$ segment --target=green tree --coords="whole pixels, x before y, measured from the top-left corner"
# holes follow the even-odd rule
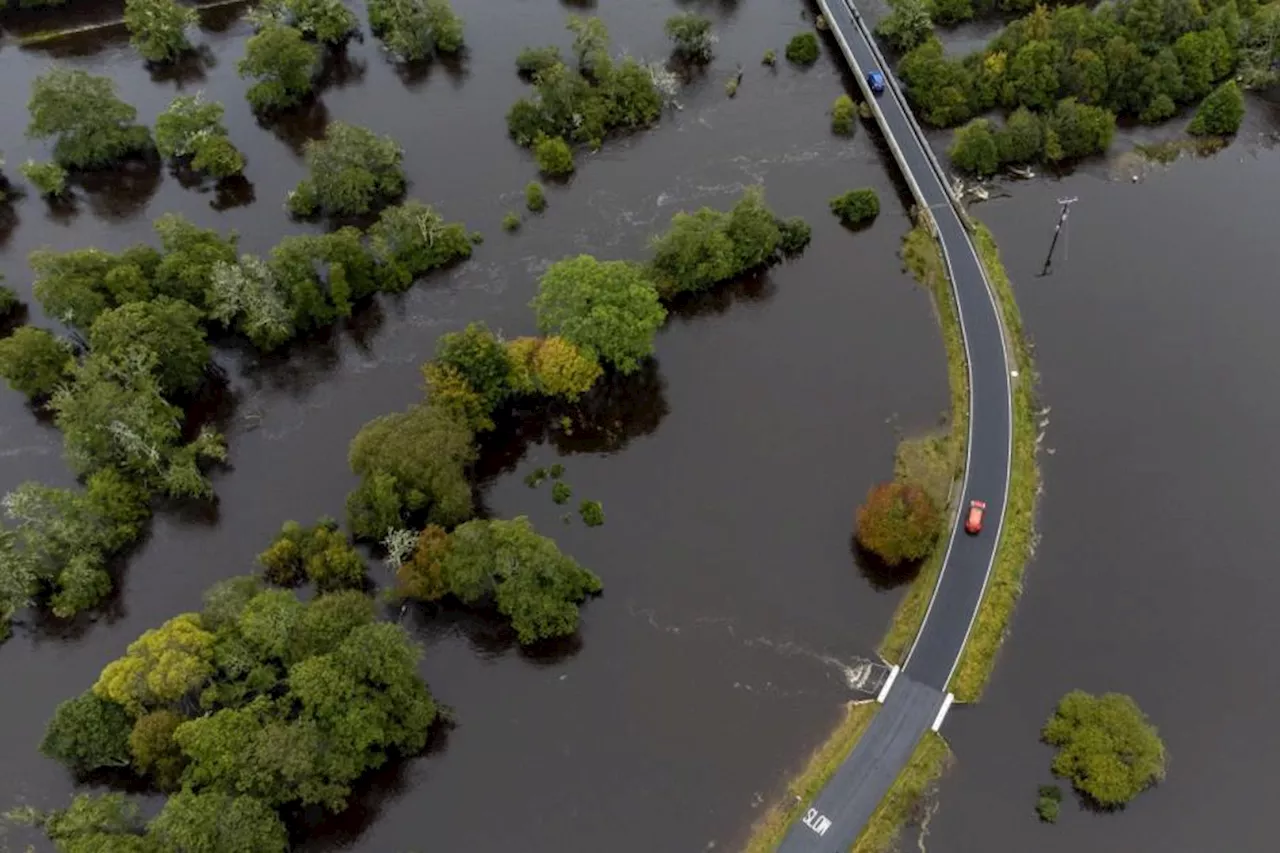
[[[152,853],[140,833],[142,829],[136,805],[121,794],[90,795],[81,794],[75,796],[68,808],[35,816],[59,853]]]
[[[14,390],[24,394],[33,401],[47,399],[67,377],[69,370],[74,362],[71,350],[67,343],[46,330],[24,325],[19,327],[12,335],[0,339],[0,374]]]
[[[59,704],[40,744],[40,750],[44,755],[59,761],[78,773],[85,773],[102,768],[127,766],[129,759],[129,738],[132,722],[127,712],[121,705],[88,692]]]
[[[573,50],[580,71],[592,75],[608,63],[608,50],[610,42],[610,36],[604,21],[597,17],[589,16],[568,15],[567,29],[574,35]]]
[[[602,369],[596,360],[577,346],[562,337],[552,336],[544,338],[521,338],[507,344],[508,356],[512,365],[512,390],[525,393],[538,393],[574,401],[591,389],[602,373]]]
[[[21,174],[34,185],[41,195],[52,198],[62,197],[66,192],[67,188],[67,173],[65,169],[55,162],[47,162],[43,163],[28,159],[20,168]]]
[[[1197,135],[1233,135],[1239,128],[1244,117],[1245,107],[1243,95],[1234,80],[1229,80],[1212,92],[1200,105],[1188,128],[1188,132]]]
[[[101,698],[118,703],[135,715],[139,715],[148,707],[154,708],[178,702],[201,686],[213,672],[214,635],[204,629],[199,614],[187,613],[170,619],[159,628],[146,631],[129,646],[125,656],[105,666],[92,692]]]
[[[829,205],[832,212],[847,226],[856,226],[872,220],[877,217],[880,209],[878,197],[874,190],[869,188],[862,188],[849,191],[830,200]]]
[[[383,43],[388,52],[402,62],[415,62],[430,58],[434,53],[453,54],[462,49],[464,41],[463,24],[447,0],[371,0],[367,6],[372,31]]]
[[[1058,43],[1050,41],[1032,41],[1020,48],[1010,62],[1002,101],[1010,106],[1025,106],[1034,110],[1045,110],[1054,106],[1060,84],[1057,69],[1060,58],[1061,48]]]
[[[526,207],[530,212],[539,213],[545,210],[547,206],[545,191],[541,183],[535,182],[531,182],[525,186],[525,193]]]
[[[155,355],[156,374],[163,395],[170,396],[192,392],[202,384],[210,359],[210,350],[206,341],[199,310],[188,303],[166,297],[159,297],[152,301],[130,303],[103,313],[94,322],[89,335],[90,348],[99,358],[124,360],[134,347],[144,347]]]
[[[832,120],[832,131],[839,135],[848,136],[853,134],[855,127],[856,108],[852,99],[845,93],[836,98],[831,110]]]
[[[1054,774],[1070,779],[1076,790],[1100,806],[1115,807],[1125,804],[1147,788],[1164,779],[1166,760],[1165,748],[1156,730],[1131,698],[1122,694],[1110,693],[1095,696],[1080,690],[1073,690],[1064,696],[1042,731],[1042,737],[1046,743],[1058,747],[1052,766]]]
[[[929,38],[934,30],[927,0],[896,0],[891,5],[891,12],[876,25],[876,34],[882,37],[898,52],[908,52]]]
[[[1115,116],[1107,110],[1079,103],[1072,98],[1061,100],[1046,120],[1046,157],[1051,160],[1072,159],[1106,151],[1115,132]],[[1050,149],[1053,142],[1055,150]]]
[[[676,55],[690,62],[708,62],[712,57],[715,38],[711,30],[713,24],[709,18],[693,12],[688,12],[671,16],[664,22],[664,32],[674,42]]]
[[[170,62],[192,49],[186,32],[198,23],[195,10],[183,7],[173,0],[126,0],[124,20],[130,33],[132,45],[146,60],[157,63]]]
[[[184,791],[169,798],[160,813],[148,825],[148,838],[156,844],[158,850],[186,853],[285,853],[289,847],[286,829],[276,812],[267,804],[255,798],[224,793],[193,793]]]
[[[290,636],[290,660],[298,661],[333,652],[357,628],[375,623],[374,601],[361,591],[352,589],[333,592],[319,597],[309,602],[293,626]]]
[[[974,111],[969,97],[977,88],[973,73],[963,63],[946,58],[941,42],[935,37],[930,37],[904,56],[899,67],[899,75],[907,85],[908,96],[924,121],[937,127],[948,127],[960,124],[969,119]]]
[[[1025,108],[1019,108],[1012,113],[995,135],[998,156],[1001,163],[1025,163],[1035,161],[1042,155],[1044,146],[1042,122],[1038,116]]]
[[[219,582],[206,590],[203,595],[202,622],[208,630],[217,631],[226,625],[235,623],[249,601],[264,589],[261,580],[255,575],[243,575],[233,577]]]
[[[1108,71],[1102,56],[1094,50],[1087,48],[1078,48],[1072,54],[1063,76],[1062,80],[1066,93],[1084,103],[1099,105],[1106,103],[1109,86]]]
[[[185,718],[167,708],[142,715],[133,725],[128,738],[128,746],[133,766],[140,773],[150,777],[161,790],[174,790],[178,785],[186,762],[172,735]]]
[[[591,500],[583,500],[579,508],[579,513],[585,525],[589,527],[597,527],[603,525],[605,518],[603,509],[600,502]]]
[[[654,335],[667,316],[655,288],[638,266],[621,261],[601,262],[587,254],[551,264],[540,280],[539,293],[533,303],[542,331],[561,336],[590,354],[611,364],[622,373],[634,372],[642,359],[652,353]]]
[[[446,223],[443,217],[431,207],[415,200],[385,209],[368,233],[371,252],[380,268],[380,275],[384,289],[399,291],[409,288],[415,278],[432,270],[470,257],[472,248],[464,226],[459,223]]]
[[[386,136],[380,137],[368,129],[336,121],[329,125],[323,140],[307,141],[305,154],[309,175],[289,197],[289,209],[296,214],[309,215],[318,209],[329,215],[351,215],[367,213],[382,201],[394,198],[404,192],[405,178],[401,164],[403,151],[394,140]]]
[[[446,333],[438,340],[436,351],[436,360],[443,365],[453,368],[483,400],[488,411],[492,411],[511,391],[511,378],[512,366],[503,342],[482,323],[471,323],[461,332]]]
[[[443,575],[449,591],[465,603],[478,604],[492,599],[500,613],[510,618],[520,643],[525,644],[575,633],[579,616],[577,604],[602,588],[598,578],[558,550],[553,541],[536,533],[526,517],[511,520],[472,521],[460,526],[451,537],[451,546],[443,558]]]
[[[191,96],[179,96],[157,117],[155,129],[156,146],[160,154],[167,158],[188,159],[193,167],[200,171],[205,171],[217,179],[241,173],[244,167],[244,158],[227,137],[227,131],[222,122],[224,108],[220,103],[203,101],[202,96],[198,93]]]
[[[205,311],[212,305],[213,268],[220,263],[235,263],[238,237],[233,231],[225,236],[212,229],[200,228],[177,214],[164,214],[154,222],[153,226],[162,243],[163,253],[152,275],[154,293],[189,302]]]
[[[469,518],[473,512],[471,487],[466,477],[466,468],[475,458],[474,433],[455,414],[430,405],[412,407],[404,413],[385,415],[366,424],[351,442],[349,460],[353,472],[367,479],[379,474],[389,475],[402,507],[409,512],[427,511],[428,518],[437,523],[454,524]],[[387,533],[387,529],[371,530],[353,518],[351,526],[355,534],[380,540]],[[392,527],[403,526],[397,522]]]
[[[115,87],[110,79],[62,67],[56,67],[33,80],[28,108],[30,119],[26,133],[31,138],[56,138],[53,159],[64,168],[93,168],[107,166],[129,154],[151,148],[151,137],[147,128],[134,123],[136,110],[116,96]]]
[[[955,166],[961,170],[981,176],[987,176],[995,173],[999,166],[999,156],[996,136],[991,131],[990,123],[985,119],[975,119],[954,131],[952,143],[948,150],[948,155]]]
[[[789,40],[785,50],[785,56],[789,61],[798,65],[809,66],[816,62],[820,54],[820,48],[816,33],[806,31],[795,35]]]
[[[257,80],[248,89],[246,95],[252,107],[259,112],[281,109],[295,105],[311,93],[320,62],[320,52],[316,46],[306,41],[299,30],[283,25],[267,26],[247,41],[244,58],[237,65],[240,76]]]
[[[542,136],[534,144],[534,155],[540,171],[544,174],[554,177],[568,175],[574,171],[574,164],[573,153],[563,138]]]
[[[556,65],[564,64],[559,48],[554,46],[536,48],[532,47],[523,48],[517,56],[516,63],[518,73],[527,77],[533,77]]]
[[[938,508],[925,490],[915,486],[897,482],[890,482],[876,486],[870,491],[864,504],[858,508],[856,518],[856,537],[859,544],[891,566],[922,559],[930,553],[940,529],[942,521]]]
[[[931,0],[929,11],[933,21],[945,27],[953,26],[962,22],[970,20],[974,15],[974,10],[971,0]]]
[[[284,7],[291,19],[291,25],[306,35],[323,44],[330,45],[341,45],[351,36],[359,32],[359,25],[355,14],[345,6],[342,0],[284,0]]]
[[[229,328],[238,328],[257,348],[270,350],[291,339],[296,330],[283,286],[273,269],[260,259],[246,254],[237,262],[217,261],[212,268],[209,293],[210,318]]]

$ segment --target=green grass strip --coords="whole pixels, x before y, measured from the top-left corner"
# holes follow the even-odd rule
[[[911,818],[920,800],[928,794],[949,763],[950,752],[946,743],[938,734],[928,731],[917,746],[909,762],[881,802],[851,849],[851,853],[884,853],[895,845],[903,825]]]

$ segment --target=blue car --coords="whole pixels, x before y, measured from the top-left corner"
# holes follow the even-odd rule
[[[874,94],[879,95],[883,93],[885,89],[885,79],[883,75],[880,71],[872,71],[867,76],[867,81],[870,88]]]

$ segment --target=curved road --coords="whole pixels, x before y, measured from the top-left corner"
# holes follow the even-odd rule
[[[942,570],[923,624],[900,673],[881,697],[883,705],[849,757],[785,837],[778,853],[846,853],[928,729],[940,725],[948,683],[964,647],[988,579],[1002,527],[1009,479],[1012,435],[1010,374],[999,310],[969,234],[952,204],[944,176],[911,114],[901,88],[848,0],[817,0],[866,96],[865,73],[877,69],[886,76],[886,91],[874,100],[879,124],[918,202],[932,213],[952,283],[968,359],[970,406],[968,448],[959,514],[950,535]],[[983,532],[971,537],[962,530],[964,512],[973,498],[987,503]]]

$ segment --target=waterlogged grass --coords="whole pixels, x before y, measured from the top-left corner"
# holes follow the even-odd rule
[[[918,225],[903,238],[902,257],[906,268],[932,295],[946,351],[950,394],[950,428],[942,434],[906,439],[900,443],[895,460],[895,478],[905,482],[913,482],[929,491],[940,506],[946,507],[953,482],[962,474],[968,426],[969,392],[965,349],[951,287],[939,246],[926,227]],[[940,572],[946,549],[945,530],[938,545],[924,563],[897,609],[889,628],[878,649],[879,654],[890,663],[901,663],[921,625]],[[952,511],[948,510],[945,516],[953,523]]]
[[[949,687],[958,701],[969,702],[979,699],[994,666],[996,656],[1022,589],[1022,578],[1033,547],[1035,503],[1039,490],[1039,474],[1036,457],[1035,369],[1023,335],[1021,320],[1009,279],[1001,263],[993,236],[985,226],[977,225],[974,236],[975,244],[998,300],[1018,376],[1012,380],[1013,404],[1013,441],[1009,492],[1000,540],[991,575],[969,637]]]
[[[929,792],[948,764],[950,755],[946,742],[936,733],[928,731],[918,744],[907,766],[897,778],[851,849],[851,853],[884,853],[895,845],[903,825],[910,819],[918,804]]]
[[[770,853],[778,847],[790,826],[802,815],[817,794],[852,750],[880,707],[877,702],[849,703],[846,716],[828,738],[812,755],[801,772],[790,781],[781,800],[769,809],[755,825],[743,853]]]

